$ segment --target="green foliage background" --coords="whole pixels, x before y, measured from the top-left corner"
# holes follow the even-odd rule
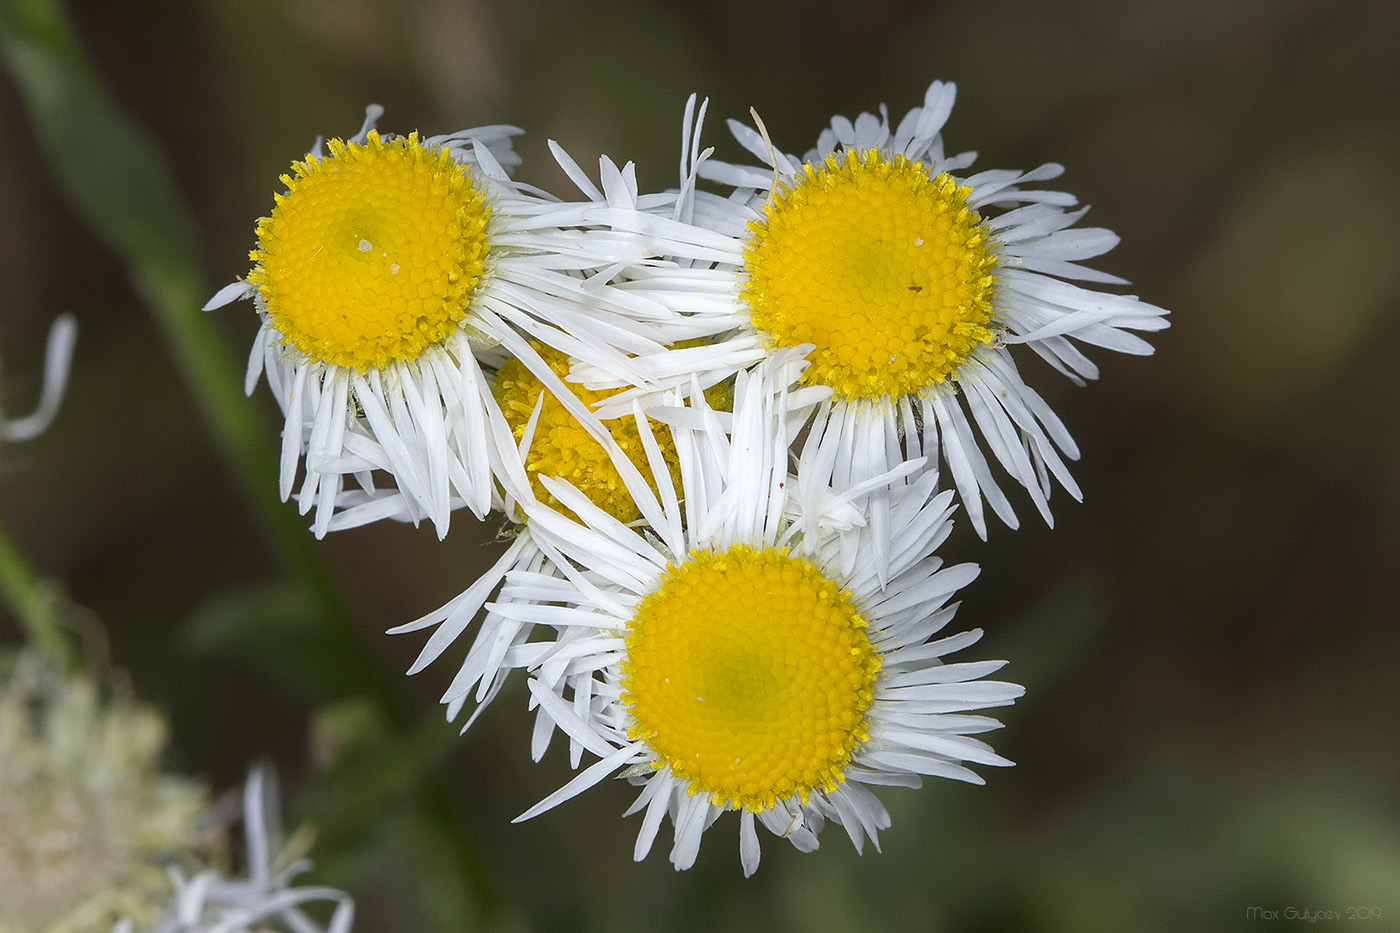
[[[72,3],[43,47],[20,40],[52,11],[46,0],[4,0],[7,77],[0,79],[0,335],[6,411],[31,405],[48,321],[71,308],[82,326],[70,395],[54,428],[0,461],[0,518],[37,566],[102,621],[114,660],[174,722],[173,767],[232,787],[259,756],[277,761],[299,817],[316,825],[316,880],[354,890],[361,930],[928,930],[1235,929],[1251,925],[1248,908],[1382,911],[1364,930],[1400,922],[1400,335],[1400,6],[1378,2],[1015,3],[712,3],[411,0],[124,0]],[[1096,357],[1104,377],[1083,391],[1038,366],[1028,373],[1080,441],[1083,506],[1060,497],[1053,531],[1027,513],[1021,532],[994,527],[988,544],[959,528],[943,555],[982,564],[958,620],[988,631],[977,656],[1009,658],[1008,677],[1029,687],[994,743],[1019,765],[978,788],[941,784],[883,795],[895,818],[880,853],[857,857],[837,827],[806,857],[767,836],[757,878],[742,880],[732,820],[710,830],[695,870],[674,874],[660,849],[634,865],[628,787],[617,781],[523,826],[508,821],[568,778],[562,754],[530,764],[523,684],[508,692],[463,740],[437,721],[447,667],[403,678],[419,642],[381,633],[455,596],[499,551],[494,528],[459,514],[445,543],[427,529],[379,525],[312,542],[271,480],[279,420],[266,388],[241,401],[241,363],[257,324],[245,305],[200,318],[202,298],[247,269],[255,219],[269,210],[278,175],[320,135],[353,134],[369,101],[386,105],[385,129],[434,133],[500,121],[525,127],[523,179],[568,194],[544,142],[556,138],[585,166],[601,153],[636,162],[644,189],[674,182],[685,95],[711,96],[710,144],[737,157],[719,119],[757,108],[780,148],[802,152],[833,114],[915,106],[934,77],[957,81],[961,94],[945,135],[951,150],[978,149],[980,168],[1065,163],[1064,181],[1124,243],[1095,265],[1133,280],[1133,291],[1174,313],[1152,359]],[[0,614],[0,645],[20,641],[16,620]]]

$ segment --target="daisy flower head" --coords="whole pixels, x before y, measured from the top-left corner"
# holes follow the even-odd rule
[[[443,536],[451,509],[464,505],[480,518],[498,501],[496,483],[504,479],[492,421],[501,417],[491,394],[489,373],[515,355],[527,359],[595,435],[602,429],[528,346],[525,335],[598,363],[629,349],[656,347],[635,319],[648,313],[605,284],[613,269],[644,256],[636,239],[611,235],[588,219],[595,201],[566,202],[511,179],[514,127],[488,126],[437,137],[382,135],[374,126],[383,109],[372,106],[358,135],[318,145],[286,175],[271,214],[259,220],[249,276],[218,291],[205,310],[250,297],[262,321],[246,371],[250,394],[263,372],[285,415],[280,477],[281,497],[291,497],[301,463],[305,471],[297,497],[303,515],[315,508],[315,534],[389,517],[431,521]],[[635,184],[630,170],[604,162],[605,190],[589,187],[600,203]],[[392,476],[392,487],[376,487],[375,471]]]
[[[871,785],[918,786],[924,775],[982,782],[965,764],[1011,764],[973,736],[1000,724],[973,711],[1008,704],[1024,691],[1014,684],[982,680],[1005,662],[944,663],[943,657],[978,640],[978,631],[934,638],[954,617],[949,597],[977,574],[973,564],[945,568],[932,552],[949,532],[950,495],[934,495],[932,473],[910,480],[908,466],[845,493],[831,493],[828,476],[810,475],[823,461],[803,450],[803,483],[789,475],[789,444],[817,387],[785,389],[810,347],[780,353],[735,381],[733,414],[713,412],[693,383],[688,405],[653,410],[653,416],[671,425],[679,458],[681,483],[653,469],[663,516],[645,529],[623,525],[562,481],[543,481],[579,521],[532,503],[528,507],[534,539],[556,572],[509,574],[496,612],[554,629],[554,637],[532,643],[530,691],[539,711],[532,752],[540,758],[556,729],[567,735],[576,767],[584,750],[600,759],[517,819],[533,818],[618,772],[642,789],[629,813],[644,813],[634,856],[645,857],[667,815],[675,828],[670,859],[679,870],[694,864],[704,831],[727,811],[738,811],[740,862],[747,876],[759,866],[758,824],[809,852],[827,820],[842,824],[858,850],[891,822]],[[888,498],[888,567],[880,574],[873,563],[865,498],[878,485]]]
[[[693,104],[686,111],[682,178],[672,224],[657,236],[689,279],[729,278],[731,307],[717,310],[711,294],[696,309],[716,333],[732,327],[712,348],[710,375],[798,344],[815,344],[807,381],[832,388],[828,426],[853,437],[863,433],[873,442],[864,449],[849,445],[837,470],[858,483],[908,457],[902,440],[916,434],[933,470],[942,456],[973,526],[986,537],[983,497],[1005,524],[1016,528],[1018,519],[988,462],[993,460],[1026,490],[1048,523],[1051,477],[1078,500],[1080,493],[1064,462],[1078,457],[1077,447],[1059,418],[1020,375],[1013,351],[1023,345],[1078,384],[1098,374],[1080,344],[1135,354],[1150,354],[1152,347],[1133,332],[1166,328],[1165,311],[1136,299],[1074,283],[1121,284],[1122,280],[1078,264],[1112,249],[1118,238],[1107,229],[1075,227],[1085,212],[1068,193],[1035,187],[1063,172],[1055,163],[1028,172],[993,170],[968,174],[976,153],[947,156],[941,135],[954,103],[954,85],[935,81],[919,106],[892,127],[887,112],[835,119],[802,158],[776,151],[766,133],[730,120],[733,136],[762,163],[743,166],[709,159],[699,148]],[[660,356],[643,362],[650,380],[663,384],[677,379],[676,364]],[[694,190],[694,175],[732,187],[727,199]],[[639,276],[638,289],[661,293],[669,285],[657,274]],[[677,306],[686,305],[685,293],[674,292]]]

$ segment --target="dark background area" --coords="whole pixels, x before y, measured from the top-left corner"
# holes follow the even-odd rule
[[[831,117],[888,105],[896,121],[937,77],[959,83],[959,102],[944,133],[949,150],[979,149],[978,168],[1066,164],[1060,185],[1094,207],[1086,221],[1116,230],[1124,242],[1093,265],[1132,280],[1132,292],[1173,311],[1150,359],[1093,354],[1104,375],[1080,390],[1023,354],[1023,370],[1079,440],[1082,505],[1057,496],[1053,531],[1018,497],[1021,531],[994,526],[986,544],[962,527],[942,550],[946,560],[981,563],[957,621],[988,633],[970,656],[1009,658],[1005,676],[1029,688],[991,741],[1017,764],[980,788],[942,783],[881,795],[895,818],[879,853],[857,857],[837,826],[811,856],[765,834],[759,875],[742,880],[733,819],[712,827],[692,872],[672,872],[663,835],[647,863],[630,861],[639,818],[620,819],[634,792],[614,781],[526,825],[508,821],[568,778],[563,754],[530,763],[524,685],[511,688],[438,768],[480,872],[470,883],[432,860],[390,812],[364,812],[375,838],[353,865],[313,850],[358,897],[361,930],[431,929],[425,888],[468,904],[478,930],[722,929],[727,930],[1232,929],[1255,926],[1248,908],[1383,912],[1361,929],[1400,928],[1400,268],[1400,7],[1388,2],[983,3],[711,4],[316,0],[71,3],[76,32],[121,108],[156,139],[197,218],[209,293],[247,270],[255,220],[269,210],[278,175],[320,135],[354,134],[368,101],[386,105],[382,129],[439,133],[498,121],[524,126],[522,179],[570,194],[544,143],[556,138],[580,162],[635,160],[644,190],[674,184],[685,95],[711,97],[708,140],[724,158],[742,156],[721,123],[757,107],[780,149],[802,153]],[[116,257],[84,228],[48,172],[14,84],[0,78],[0,347],[5,411],[28,411],[37,392],[44,334],[54,314],[72,309],[82,327],[69,397],[53,428],[0,461],[0,517],[43,573],[56,577],[105,624],[115,660],[174,723],[171,766],[231,787],[261,755],[277,761],[291,794],[315,787],[326,752],[326,717],[270,659],[195,648],[189,621],[280,576],[278,564],[210,440],[167,346]],[[333,535],[315,547],[384,667],[397,676],[421,641],[381,634],[455,596],[499,551],[495,528],[459,513],[444,543],[429,530],[386,524]],[[434,718],[448,665],[394,681],[417,718]],[[231,354],[242,360],[258,324],[246,304],[216,313]],[[265,385],[249,401],[274,439],[281,423]],[[0,643],[20,639],[12,618],[0,614]]]

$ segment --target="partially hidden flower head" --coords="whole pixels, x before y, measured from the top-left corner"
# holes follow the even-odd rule
[[[382,110],[372,106],[358,135],[331,140],[291,166],[270,215],[259,221],[251,273],[213,296],[206,310],[251,297],[262,322],[246,371],[249,393],[263,372],[285,415],[280,483],[284,500],[296,489],[299,463],[305,467],[297,498],[302,514],[315,509],[315,534],[389,517],[430,522],[445,535],[451,510],[464,505],[480,518],[498,501],[500,454],[494,446],[500,414],[491,395],[490,374],[514,356],[550,384],[595,436],[606,433],[529,345],[527,337],[616,371],[638,348],[656,348],[645,319],[656,310],[606,285],[613,268],[645,258],[638,238],[612,235],[589,220],[589,211],[636,186],[630,170],[603,160],[604,190],[588,184],[587,197],[569,203],[511,179],[509,170],[519,162],[509,143],[517,128],[493,125],[442,136],[381,134],[374,126]]]
[[[305,859],[287,859],[281,836],[280,810],[275,773],[267,766],[253,767],[242,789],[239,809],[244,828],[248,867],[246,877],[230,877],[211,869],[189,877],[175,865],[168,871],[175,890],[162,919],[150,927],[134,925],[129,918],[117,924],[112,933],[132,933],[148,929],[155,933],[349,933],[353,926],[354,902],[346,892],[323,886],[294,886],[293,880],[312,866]],[[303,908],[317,901],[328,905],[329,918],[322,923]]]
[[[804,851],[814,849],[826,821],[840,823],[858,850],[891,822],[872,785],[918,786],[923,775],[982,782],[965,764],[1008,765],[988,745],[970,736],[1000,725],[975,710],[1009,704],[1024,691],[1018,685],[982,679],[1005,662],[944,663],[945,656],[979,640],[980,631],[941,635],[956,611],[948,598],[977,574],[972,564],[945,568],[932,552],[949,532],[950,495],[934,493],[931,473],[909,482],[909,465],[840,493],[830,486],[830,450],[808,436],[794,475],[789,472],[789,448],[795,428],[787,385],[802,371],[808,346],[782,352],[736,380],[732,413],[713,411],[693,381],[686,406],[678,395],[649,414],[670,425],[679,459],[679,485],[663,469],[652,470],[660,514],[644,528],[622,524],[563,481],[542,481],[577,520],[533,502],[525,503],[536,544],[552,563],[551,573],[509,573],[495,611],[556,633],[530,643],[530,691],[538,712],[532,753],[542,757],[556,729],[567,735],[576,767],[585,751],[600,759],[517,819],[533,818],[619,772],[642,789],[629,813],[643,813],[634,856],[644,858],[668,815],[675,831],[670,859],[678,870],[693,865],[705,830],[729,810],[737,813],[740,859],[746,875],[759,866],[758,824]],[[864,501],[877,486],[887,494],[888,524],[872,527]],[[887,536],[888,567],[877,573],[870,544],[874,534]]]
[[[62,675],[33,652],[0,657],[0,933],[62,933],[108,929],[123,915],[150,925],[158,916],[171,891],[164,867],[171,861],[189,858],[207,842],[198,822],[208,803],[205,788],[196,781],[161,771],[160,762],[169,730],[162,715],[84,674]]]
[[[631,286],[704,320],[719,337],[707,354],[651,357],[638,363],[654,386],[684,382],[694,370],[711,380],[792,345],[815,344],[807,381],[832,388],[828,427],[849,437],[836,468],[837,482],[860,482],[908,458],[902,439],[918,434],[932,470],[943,460],[975,530],[987,536],[983,500],[1011,528],[1019,521],[990,464],[995,462],[1026,490],[1047,523],[1052,478],[1078,500],[1080,493],[1064,462],[1079,452],[1063,423],[1020,374],[1014,353],[1022,346],[1079,384],[1099,373],[1081,346],[1145,355],[1153,350],[1136,332],[1166,328],[1164,309],[1098,288],[1123,281],[1079,263],[1111,250],[1118,238],[1107,229],[1077,226],[1085,212],[1070,194],[1037,186],[1063,173],[1058,163],[1028,171],[969,171],[976,154],[945,155],[942,131],[954,105],[955,85],[935,81],[919,106],[892,127],[887,112],[836,119],[801,158],[775,149],[767,134],[730,120],[735,138],[761,161],[758,166],[719,162],[700,150],[693,97],[685,118],[681,185],[669,218],[652,218],[646,229],[676,267],[643,270]],[[725,198],[694,189],[695,175],[732,187]],[[728,308],[715,299],[723,279],[730,283]]]
[[[77,335],[77,322],[71,314],[64,314],[56,318],[49,331],[40,399],[34,411],[22,417],[10,418],[0,410],[0,441],[8,442],[29,440],[43,432],[53,420],[61,403],[66,390],[72,357]]]

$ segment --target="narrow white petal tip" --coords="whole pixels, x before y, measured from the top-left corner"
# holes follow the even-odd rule
[[[50,328],[45,355],[45,368],[39,404],[33,413],[25,417],[8,421],[0,416],[0,440],[9,441],[30,440],[43,432],[51,424],[64,397],[76,343],[78,326],[75,316],[66,312],[56,318]]]
[[[222,288],[207,302],[202,306],[201,310],[207,312],[221,307],[249,296],[256,290],[251,285],[242,281],[236,281]]]

